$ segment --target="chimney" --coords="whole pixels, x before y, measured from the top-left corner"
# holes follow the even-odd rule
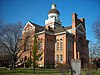
[[[77,15],[78,14],[74,13],[72,15],[72,28],[75,28],[76,27]]]

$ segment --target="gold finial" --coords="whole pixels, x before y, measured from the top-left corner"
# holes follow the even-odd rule
[[[51,9],[56,9],[56,5],[54,4],[52,4]]]

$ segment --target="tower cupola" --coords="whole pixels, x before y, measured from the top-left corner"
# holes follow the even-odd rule
[[[51,18],[58,18],[60,14],[58,10],[56,9],[56,5],[54,4],[52,4],[51,9],[48,13],[48,17]]]
[[[57,5],[53,4],[51,5],[51,9],[48,13],[48,18],[49,19],[45,20],[45,24],[48,29],[48,26],[54,29],[56,29],[54,28],[61,25],[61,20],[59,18],[60,14],[58,10],[57,11],[56,6]]]

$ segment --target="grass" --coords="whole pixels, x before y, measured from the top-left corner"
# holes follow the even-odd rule
[[[33,70],[28,68],[18,68],[15,70],[9,70],[5,68],[0,68],[0,75],[34,75],[33,72]],[[60,74],[57,70],[53,69],[38,69],[37,68],[36,73],[35,75],[60,75]],[[100,69],[99,69],[96,74],[93,75],[100,75]],[[86,75],[85,72],[82,72],[82,75]],[[68,74],[66,72],[66,75],[71,75],[70,73]]]
[[[23,69],[25,68],[21,68],[14,70],[8,70],[3,68],[1,69],[0,70],[0,75],[34,75],[34,74],[32,69],[27,68]],[[53,69],[38,69],[37,68],[36,73],[35,75],[48,75],[46,74],[51,75],[59,75],[58,71],[57,71]]]

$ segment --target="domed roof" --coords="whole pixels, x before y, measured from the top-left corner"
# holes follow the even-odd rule
[[[56,5],[54,4],[52,4],[51,9],[48,13],[48,14],[52,13],[56,13],[56,14],[60,15],[59,11],[56,9]]]
[[[56,9],[51,9],[48,13],[48,14],[52,13],[56,13],[60,15],[59,11]]]

